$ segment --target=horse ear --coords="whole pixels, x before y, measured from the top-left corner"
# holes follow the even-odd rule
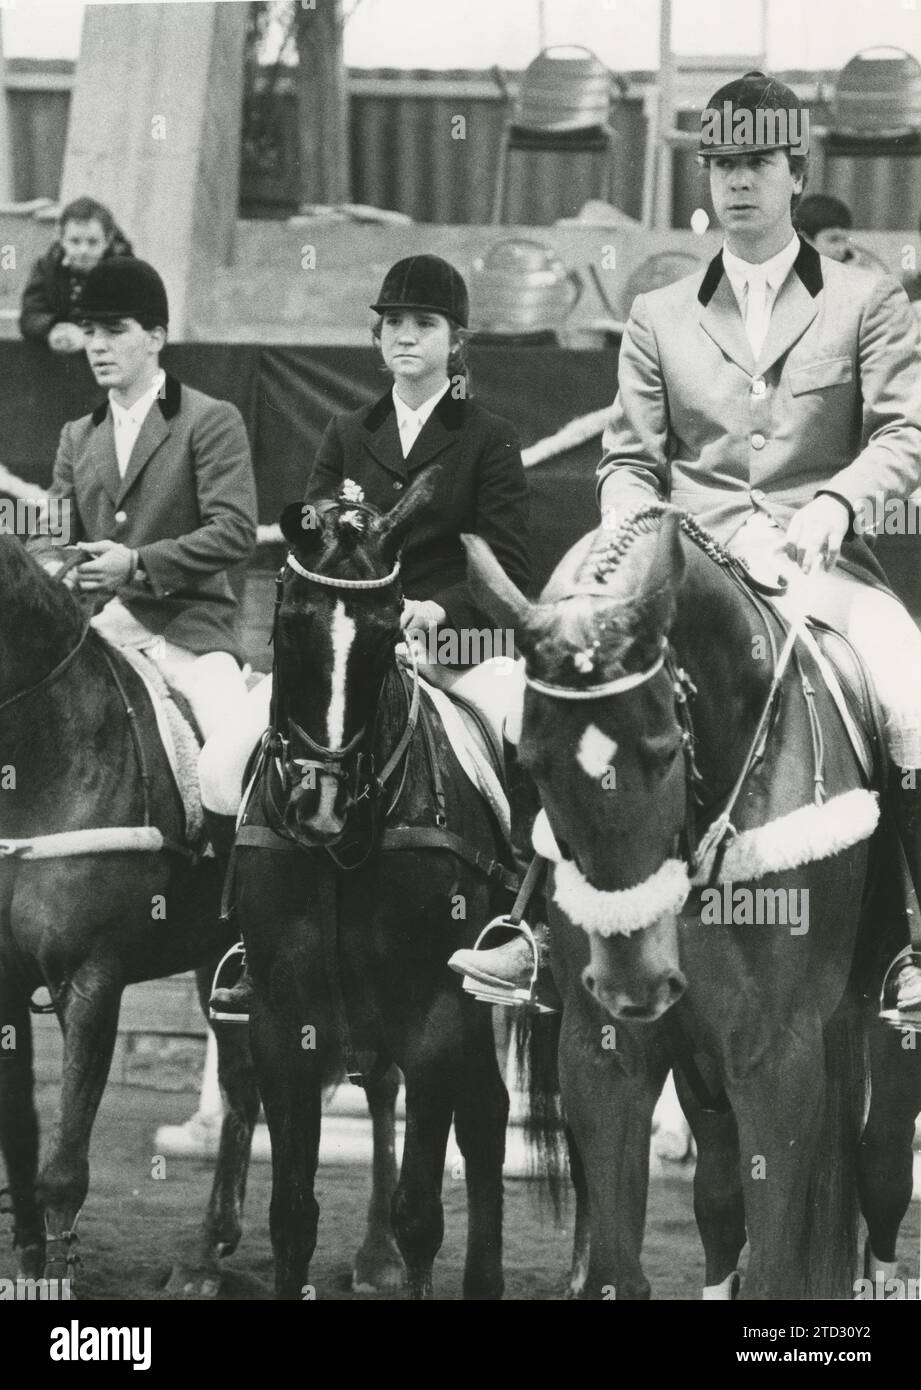
[[[441,465],[434,465],[423,471],[407,490],[397,504],[374,523],[374,530],[380,542],[384,556],[392,562],[401,548],[406,535],[420,511],[431,502],[442,470]]]
[[[540,607],[532,602],[520,591],[501,566],[487,542],[481,537],[471,534],[462,534],[461,539],[467,554],[468,584],[476,602],[497,624],[514,630],[516,644],[525,655],[530,655],[539,626]]]
[[[283,534],[291,546],[301,549],[309,548],[319,540],[323,532],[323,518],[316,504],[295,502],[285,507],[278,522]]]

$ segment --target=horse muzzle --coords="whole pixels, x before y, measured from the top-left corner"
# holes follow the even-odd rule
[[[678,953],[677,916],[669,913],[655,923],[631,936],[602,937],[596,933],[590,933],[590,960],[582,975],[583,984],[608,1013],[619,1020],[635,1022],[653,1022],[664,1015],[684,994],[687,983],[679,964]]]

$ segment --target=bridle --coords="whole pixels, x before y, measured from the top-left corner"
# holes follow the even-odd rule
[[[307,569],[291,551],[276,577],[272,640],[274,648],[270,726],[266,747],[274,772],[274,778],[287,805],[299,786],[313,790],[318,773],[347,786],[346,823],[339,840],[322,844],[340,868],[354,869],[365,863],[375,847],[379,835],[380,803],[391,778],[405,758],[418,722],[420,702],[420,682],[413,643],[407,643],[411,662],[411,692],[408,696],[406,722],[397,742],[378,773],[373,752],[367,749],[368,725],[364,723],[345,745],[334,749],[318,743],[292,717],[287,718],[287,733],[281,728],[278,707],[280,688],[278,665],[278,635],[287,569],[313,584],[346,592],[383,590],[397,584],[400,572],[399,560],[385,576],[357,580],[333,577]],[[336,856],[335,849],[349,833],[349,820],[363,803],[369,809],[371,822],[364,851],[359,859],[344,863]],[[293,830],[273,796],[268,778],[264,783],[264,807],[270,824],[277,834],[306,848],[317,847]],[[402,779],[383,817],[390,814],[399,798],[407,771],[404,764]]]
[[[780,661],[772,627],[767,615],[769,607],[756,591],[780,592],[743,578],[734,562],[721,562],[756,610],[766,629],[772,656],[772,680],[740,770],[733,783],[719,815],[714,817],[702,837],[698,840],[696,810],[706,804],[702,795],[703,779],[695,760],[696,739],[691,704],[698,691],[689,675],[677,662],[668,638],[662,637],[658,656],[648,667],[638,672],[625,674],[594,686],[572,687],[541,681],[525,674],[525,684],[539,693],[557,699],[582,701],[614,698],[647,684],[664,668],[671,681],[685,764],[686,796],[684,839],[690,877],[694,878],[712,853],[713,859],[707,883],[715,883],[726,847],[736,835],[731,816],[750,773],[763,756],[778,705],[786,663],[782,653]],[[815,693],[804,683],[811,733],[818,766],[822,752],[816,741],[815,719],[809,697]],[[577,597],[585,594],[608,597],[606,589],[580,589],[565,597]],[[596,651],[600,644],[596,641],[593,646]]]

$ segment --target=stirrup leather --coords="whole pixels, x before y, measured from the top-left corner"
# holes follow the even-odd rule
[[[238,941],[222,957],[214,973],[209,1001],[209,1020],[214,1021],[242,1024],[248,1024],[249,1020],[248,1012],[226,1012],[219,1005],[216,1009],[211,1001],[216,989],[232,987],[239,982],[245,969],[246,955],[243,941]],[[237,969],[231,974],[229,986],[227,982],[227,974],[238,958]]]
[[[485,982],[464,974],[462,989],[481,1002],[516,1008],[535,1013],[553,1013],[557,1010],[541,1001],[537,992],[540,958],[539,945],[530,926],[524,919],[514,923],[507,914],[492,919],[481,931],[475,942],[473,950],[490,949],[505,942],[491,942],[487,939],[494,933],[513,931],[525,936],[532,950],[533,960],[531,978],[527,986]]]

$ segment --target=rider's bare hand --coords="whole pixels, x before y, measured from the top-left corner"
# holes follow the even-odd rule
[[[433,600],[422,601],[405,599],[401,619],[401,625],[404,631],[421,630],[427,635],[433,635],[438,627],[446,622],[447,616],[446,610]]]
[[[787,530],[785,549],[807,575],[817,567],[832,570],[839,559],[842,544],[850,525],[850,516],[845,504],[829,494],[822,494],[811,500],[794,515]]]
[[[94,592],[114,592],[129,581],[134,571],[136,563],[135,553],[124,545],[108,540],[93,542],[78,542],[79,548],[89,553],[93,558],[77,567],[76,571],[81,591]]]

